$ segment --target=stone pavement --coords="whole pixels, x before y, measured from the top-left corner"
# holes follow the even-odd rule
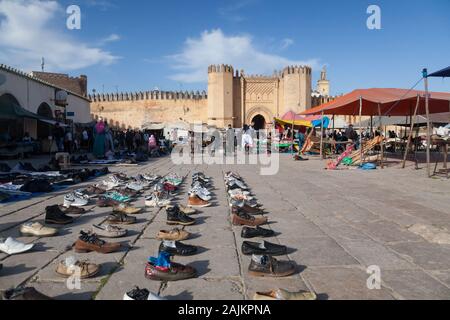
[[[148,209],[138,217],[138,224],[127,227],[130,231],[127,237],[119,240],[126,245],[122,251],[107,255],[74,253],[71,247],[80,231],[105,220],[108,208],[93,208],[92,212],[78,218],[74,224],[63,228],[60,236],[53,238],[22,238],[17,231],[21,223],[32,220],[43,220],[45,206],[62,202],[63,193],[52,193],[38,198],[0,207],[0,237],[13,236],[22,241],[36,243],[35,249],[29,253],[13,256],[0,255],[0,261],[4,266],[0,273],[0,290],[25,284],[33,286],[42,292],[58,299],[121,299],[125,292],[137,284],[170,299],[250,299],[255,292],[281,288],[292,290],[313,290],[322,299],[450,299],[450,181],[442,179],[426,179],[424,171],[404,170],[393,167],[383,170],[369,171],[349,170],[323,171],[324,163],[316,159],[305,162],[294,162],[288,155],[281,155],[280,172],[273,176],[259,176],[259,167],[251,165],[192,165],[176,166],[167,158],[157,159],[138,167],[111,168],[131,175],[141,172],[152,172],[163,175],[172,172],[187,176],[184,189],[177,198],[178,203],[185,203],[187,199],[186,189],[191,181],[191,173],[198,169],[213,178],[215,199],[213,207],[202,209],[198,217],[199,223],[186,229],[195,235],[185,242],[201,247],[200,253],[190,257],[176,257],[175,261],[197,267],[199,278],[165,284],[144,279],[144,266],[148,257],[157,254],[159,243],[155,238],[157,231],[166,227],[164,210]],[[223,175],[228,170],[236,171],[243,177],[269,214],[270,226],[278,236],[267,240],[289,246],[288,255],[278,259],[296,261],[299,271],[294,276],[280,279],[256,278],[248,275],[247,269],[251,258],[241,254],[240,227],[234,227],[230,224]],[[69,290],[64,280],[54,273],[55,265],[70,254],[102,265],[102,272],[93,279],[82,281],[81,290]],[[369,276],[366,269],[373,264],[380,267],[382,285],[380,290],[369,290],[366,283]],[[134,204],[143,207],[143,198]]]

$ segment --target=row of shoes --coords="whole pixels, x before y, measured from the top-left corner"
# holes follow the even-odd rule
[[[175,228],[171,230],[160,230],[157,235],[157,239],[161,241],[159,248],[157,257],[150,257],[147,262],[145,269],[145,275],[147,279],[166,282],[183,280],[193,278],[197,276],[197,272],[195,268],[177,263],[172,261],[170,257],[179,256],[189,256],[197,254],[199,249],[195,246],[183,243],[184,240],[188,240],[191,234],[183,229]],[[189,198],[187,207],[182,207],[178,205],[170,205],[166,206],[167,220],[167,225],[179,225],[184,227],[196,224],[196,219],[191,216],[197,212],[194,208],[203,208],[211,205],[212,193],[210,190],[212,186],[211,178],[200,172],[195,172],[192,176],[192,183],[189,192]]]
[[[236,226],[243,226],[241,233],[241,237],[245,239],[258,238],[267,238],[274,237],[275,234],[273,230],[260,227],[268,222],[268,218],[264,216],[266,214],[249,187],[244,180],[239,174],[232,172],[226,172],[224,178],[230,207],[232,224]],[[251,256],[251,260],[248,270],[250,275],[261,277],[285,277],[293,275],[296,271],[296,264],[291,261],[280,261],[273,257],[287,255],[287,247],[285,246],[266,241],[259,242],[243,241],[241,248],[242,254]],[[255,293],[254,300],[303,300],[315,299],[315,295],[307,292],[292,293],[282,289],[278,289],[265,293]]]

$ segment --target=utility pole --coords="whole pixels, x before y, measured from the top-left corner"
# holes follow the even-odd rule
[[[45,61],[44,57],[42,57],[41,62],[41,69],[43,73],[45,69]]]

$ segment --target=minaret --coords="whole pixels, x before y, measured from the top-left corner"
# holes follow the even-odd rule
[[[233,69],[230,65],[221,65],[217,66],[213,65],[208,67],[208,124],[217,126],[219,128],[224,128],[233,123]]]
[[[329,96],[330,94],[330,83],[328,79],[327,81],[327,74],[326,67],[324,66],[321,73],[320,80],[318,80],[317,85],[317,91],[323,96]]]

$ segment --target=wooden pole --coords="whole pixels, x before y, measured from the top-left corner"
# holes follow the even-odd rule
[[[381,168],[384,169],[384,143],[385,137],[383,137],[382,117],[381,112],[381,106],[379,102],[378,105],[378,112],[379,118],[380,134],[383,138],[381,142]],[[386,135],[386,132],[385,133]]]
[[[403,159],[402,168],[404,169],[406,165],[406,161],[409,149],[411,143],[414,126],[414,124],[420,102],[420,95],[417,95],[417,101],[414,113],[414,116],[409,119],[411,119],[410,130],[409,134]]]
[[[428,177],[431,177],[430,149],[431,145],[431,135],[429,106],[429,102],[428,83],[428,76],[427,69],[424,69],[423,72],[425,91],[425,105],[427,121],[427,148],[426,152],[427,168]]]
[[[360,100],[359,115],[359,119],[360,135],[359,140],[360,138],[360,157],[361,165],[363,165],[363,156],[362,133],[362,105],[363,103],[362,96],[360,96]]]
[[[322,159],[324,158],[323,141],[323,136],[324,122],[323,117],[324,119],[324,110],[322,110],[321,117],[321,132],[320,149],[320,155],[322,158]]]

